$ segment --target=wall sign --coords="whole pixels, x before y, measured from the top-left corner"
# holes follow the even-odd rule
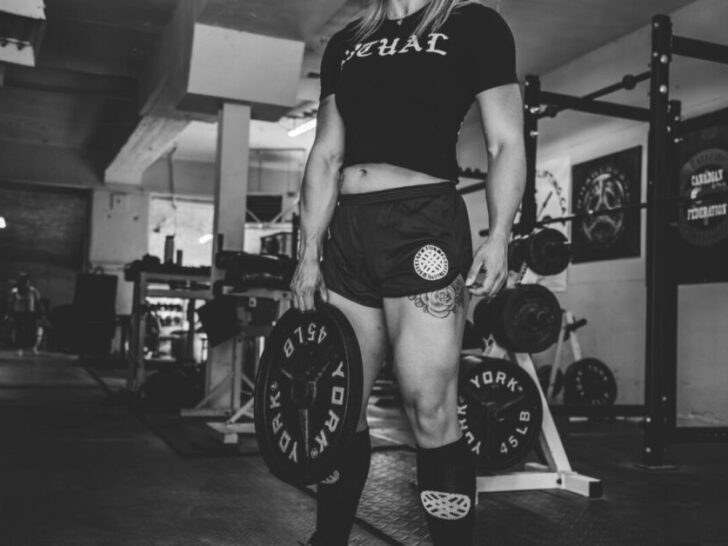
[[[573,166],[573,191],[572,195],[573,213],[577,214],[589,211],[604,211],[640,203],[642,160],[642,147],[636,147]],[[578,263],[634,257],[640,256],[640,210],[625,211],[595,216],[574,221],[572,226],[573,262]]]
[[[675,171],[677,192],[681,199],[676,212],[677,235],[674,247],[676,251],[675,266],[678,283],[722,282],[728,279],[728,265],[724,258],[728,249],[728,109],[684,122],[680,129],[680,140],[677,147]]]

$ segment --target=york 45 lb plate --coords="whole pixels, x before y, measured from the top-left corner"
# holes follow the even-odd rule
[[[515,363],[500,359],[469,355],[462,357],[458,393],[458,416],[462,430],[470,448],[479,458],[481,468],[485,470],[500,470],[518,463],[526,458],[537,442],[541,431],[543,411],[541,397],[537,386],[528,373]]]
[[[272,473],[284,481],[299,484],[314,484],[327,478],[333,471],[340,453],[350,442],[358,422],[362,399],[362,367],[360,350],[353,329],[341,311],[330,305],[318,302],[316,312],[304,313],[292,309],[281,316],[267,339],[256,380],[255,401],[255,428],[262,455]]]

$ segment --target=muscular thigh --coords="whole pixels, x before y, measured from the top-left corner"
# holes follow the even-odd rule
[[[458,276],[451,284],[440,289],[418,295],[384,299],[384,307],[387,325],[394,351],[395,368],[404,399],[433,398],[446,398],[448,389],[452,390],[456,386],[459,358],[468,300],[468,295],[462,277]]]
[[[367,403],[375,381],[380,371],[387,352],[388,344],[383,312],[381,308],[377,308],[365,306],[348,299],[329,289],[329,302],[341,310],[350,322],[356,334],[362,355],[363,373],[363,400],[359,430],[363,429],[366,424],[366,411]]]

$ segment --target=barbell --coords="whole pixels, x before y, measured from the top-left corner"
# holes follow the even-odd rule
[[[707,205],[715,201],[722,205],[728,203],[728,188],[723,189],[697,191],[693,189],[689,194],[659,199],[664,202],[672,203],[685,208],[683,216],[677,223],[681,233],[685,236],[685,228],[684,224],[689,215],[687,205]],[[556,224],[562,224],[592,218],[638,211],[649,208],[650,203],[642,202],[617,207],[589,210],[553,218],[548,218],[538,221],[534,225],[535,229],[544,228]],[[489,235],[489,229],[485,228],[478,232],[481,237]],[[723,169],[728,171],[728,162]]]

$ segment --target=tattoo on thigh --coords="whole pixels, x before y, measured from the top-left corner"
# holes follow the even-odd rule
[[[421,308],[424,312],[437,318],[447,318],[450,314],[455,313],[457,307],[464,305],[464,280],[460,274],[454,281],[448,286],[438,290],[422,294],[407,297],[413,301],[416,307]]]

